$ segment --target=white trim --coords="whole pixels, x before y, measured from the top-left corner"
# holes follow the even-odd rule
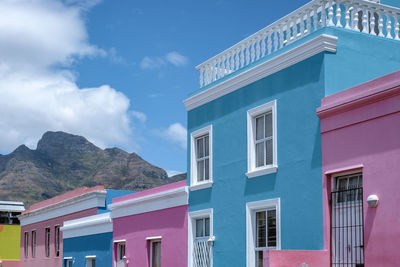
[[[190,163],[191,161],[190,168],[190,190],[192,191],[201,189],[211,187],[213,182],[213,128],[211,124],[207,126],[192,132],[190,138]],[[209,135],[209,180],[206,180],[199,183],[197,181],[197,177],[196,144],[196,138],[200,137],[207,134]]]
[[[114,240],[113,243],[122,243],[126,242],[126,239],[122,239],[118,240]]]
[[[111,210],[111,218],[116,218],[148,212],[164,209],[180,206],[188,204],[188,187],[184,186],[166,191],[131,199],[111,204],[107,207]]]
[[[195,220],[200,218],[209,217],[210,225],[210,236],[214,242],[215,238],[213,228],[213,209],[211,208],[209,209],[199,210],[197,211],[189,212],[188,221],[188,266],[191,267],[193,266],[192,252],[193,248],[193,243],[195,238],[195,234],[194,230]],[[211,254],[211,266],[212,267],[213,265],[213,258]]]
[[[315,55],[325,51],[335,53],[337,45],[338,37],[325,34],[322,34],[311,40],[289,50],[271,59],[249,69],[229,79],[214,86],[191,97],[185,100],[184,103],[188,111],[198,107],[239,89],[247,85],[300,62]]]
[[[74,220],[66,221],[64,222],[64,226],[60,229],[63,233],[63,239],[68,238],[83,236],[98,234],[102,233],[113,232],[113,226],[111,218],[109,213],[97,214],[99,215],[90,216]]]
[[[146,237],[146,240],[161,240],[162,238],[162,236],[154,236],[150,237]]]
[[[105,207],[106,191],[102,190],[103,191],[94,191],[65,200],[30,212],[25,214],[19,215],[18,217],[22,226],[48,220],[53,218],[65,216],[65,215],[75,213],[84,210],[100,207]]]
[[[277,234],[277,244],[276,249],[279,250],[281,249],[281,234],[280,202],[280,198],[270,199],[246,203],[246,267],[255,267],[255,255],[254,250],[255,252],[254,231],[254,211],[267,208],[275,208],[276,210],[277,230],[276,228]]]
[[[89,255],[84,257],[87,259],[91,259],[96,258],[96,255]]]
[[[72,260],[74,258],[72,257],[63,257],[63,260]]]
[[[251,109],[247,111],[247,155],[248,163],[246,177],[251,178],[276,172],[278,167],[277,156],[277,102],[278,101],[274,100],[269,102]],[[255,150],[255,117],[268,112],[272,112],[272,128],[273,157],[273,161],[272,165],[269,165],[260,167],[256,167]]]

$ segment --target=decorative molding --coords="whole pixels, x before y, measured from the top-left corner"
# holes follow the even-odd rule
[[[361,170],[365,167],[364,166],[363,164],[356,164],[358,165],[347,166],[335,169],[328,170],[323,173],[326,175],[330,175],[340,173],[348,172],[357,170]]]
[[[204,182],[196,184],[190,186],[190,191],[194,191],[203,189],[212,187],[213,183],[212,181],[206,181],[208,182]]]
[[[278,168],[277,166],[273,166],[271,167],[263,168],[259,170],[255,170],[250,172],[247,172],[246,175],[248,178],[252,178],[260,176],[267,175],[272,173],[276,173]]]
[[[33,211],[28,213],[24,214],[18,216],[22,226],[47,220],[58,217],[61,217],[66,215],[93,208],[101,207],[105,207],[106,190],[101,191],[94,191],[59,202]]]
[[[235,91],[245,86],[254,82],[300,62],[306,59],[325,51],[335,53],[338,39],[337,37],[325,34],[322,34],[317,37],[271,59],[249,69],[225,81],[195,95],[185,100],[184,103],[188,111],[212,101],[220,97]]]
[[[0,211],[17,212],[21,212],[25,211],[24,205],[23,202],[5,201],[0,201]]]
[[[161,240],[162,238],[162,236],[153,236],[149,237],[146,237],[146,240]]]
[[[111,218],[116,218],[148,212],[170,208],[189,204],[188,203],[188,186],[178,188],[141,197],[127,200],[111,204],[107,207],[111,210]]]
[[[66,221],[64,222],[64,226],[60,228],[63,233],[63,239],[68,238],[84,236],[97,234],[111,232],[113,231],[113,226],[111,218],[109,213],[110,212],[86,217],[74,220]]]

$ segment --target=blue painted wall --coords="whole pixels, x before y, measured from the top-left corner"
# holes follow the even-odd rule
[[[96,255],[96,267],[108,267],[112,266],[112,240],[113,236],[112,232],[108,232],[110,233],[105,233],[93,235],[79,237],[69,238],[63,240],[63,257],[73,257],[73,266],[82,267],[86,266],[86,256],[92,255]]]
[[[210,208],[214,208],[214,233],[216,240],[213,249],[214,266],[246,266],[246,202],[275,198],[281,198],[281,249],[286,250],[323,250],[322,186],[320,125],[316,113],[322,97],[331,94],[391,72],[400,69],[400,42],[341,29],[325,28],[314,33],[306,38],[311,38],[323,33],[339,36],[337,53],[321,53],[306,60],[188,112],[188,138],[191,132],[208,125],[213,124],[213,187],[191,192],[189,198],[189,210],[193,211]],[[245,175],[247,168],[247,110],[268,102],[277,99],[278,173],[248,179]],[[188,184],[190,177],[190,151],[188,151]]]
[[[381,0],[381,3],[386,5],[390,5],[395,7],[399,7],[400,9],[400,1],[398,0]]]

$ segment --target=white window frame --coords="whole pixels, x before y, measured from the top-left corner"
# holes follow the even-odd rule
[[[254,267],[256,263],[255,252],[255,247],[256,227],[255,212],[259,211],[271,209],[276,209],[276,230],[277,238],[276,250],[281,250],[281,229],[280,206],[280,198],[276,198],[274,199],[270,199],[246,203],[246,267]]]
[[[188,224],[188,266],[191,267],[193,266],[193,242],[195,241],[196,237],[195,224],[196,226],[196,219],[206,218],[207,217],[209,218],[210,236],[209,241],[212,242],[215,240],[213,229],[213,209],[211,208],[212,209],[207,209],[196,211],[190,212],[188,218],[189,221]],[[211,249],[211,267],[213,266],[213,253]]]
[[[64,267],[69,267],[68,264],[68,262],[71,262],[71,266],[73,266],[73,258],[71,257],[65,257],[63,258],[64,262]]]
[[[150,267],[154,266],[153,265],[153,243],[160,242],[160,244],[162,244],[162,240],[161,238],[157,238],[147,239],[146,237],[146,240],[149,240],[150,248]],[[160,248],[160,253],[161,253],[161,249]],[[161,257],[161,256],[160,254],[160,259]]]
[[[93,260],[93,258],[96,262],[96,257],[95,255],[89,255],[85,257],[86,261],[85,266],[88,267],[92,267],[92,265],[88,265],[88,262]],[[96,263],[94,264],[97,265]]]
[[[277,172],[278,165],[277,160],[277,114],[276,110],[277,102],[278,101],[275,100],[249,110],[247,112],[247,143],[248,169],[246,175],[249,178],[257,177],[259,176]],[[255,136],[256,132],[256,125],[255,118],[258,116],[269,112],[273,113],[272,114],[272,131],[273,163],[269,165],[258,167],[256,167],[256,148],[255,150],[256,138]]]
[[[192,191],[211,187],[213,183],[213,144],[212,140],[213,138],[212,129],[212,124],[201,129],[195,131],[191,133],[191,148],[190,158],[191,162],[190,177],[190,190]],[[209,135],[209,180],[205,180],[201,182],[197,182],[197,170],[196,139],[207,134]]]

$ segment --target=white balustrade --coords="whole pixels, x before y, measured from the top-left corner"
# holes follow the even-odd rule
[[[203,87],[253,63],[283,48],[291,43],[308,35],[324,27],[332,27],[343,28],[368,34],[376,35],[388,39],[400,40],[400,9],[364,0],[314,0],[245,39],[221,53],[196,67],[200,73],[200,87]]]

